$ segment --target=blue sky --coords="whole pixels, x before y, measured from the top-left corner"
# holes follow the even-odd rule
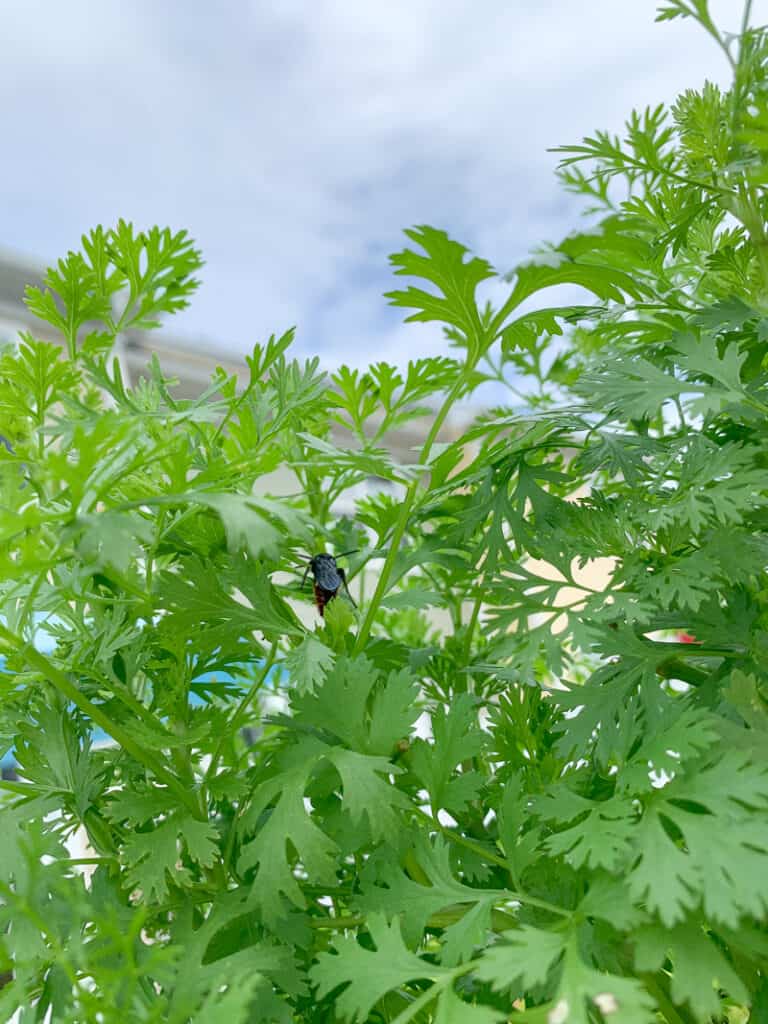
[[[618,129],[632,107],[665,100],[708,77],[727,81],[724,59],[700,29],[689,22],[654,25],[655,0],[341,0],[219,1],[18,0],[3,11],[3,59],[0,66],[4,158],[0,164],[0,245],[47,262],[78,244],[82,231],[122,216],[142,226],[157,222],[188,229],[205,252],[204,282],[190,309],[176,318],[173,328],[233,354],[296,323],[301,350],[320,354],[326,366],[384,358],[395,361],[444,350],[440,331],[427,325],[406,326],[380,295],[393,286],[386,255],[402,246],[401,228],[419,222],[442,227],[505,271],[540,241],[555,240],[578,225],[578,207],[557,185],[547,147],[578,140],[596,128]],[[736,29],[741,3],[715,0],[710,6],[724,26]],[[766,20],[766,0],[756,0],[755,19]]]

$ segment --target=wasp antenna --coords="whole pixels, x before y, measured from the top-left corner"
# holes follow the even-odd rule
[[[359,553],[360,549],[352,549],[354,550],[347,551],[339,554],[334,557],[339,558],[345,557],[352,554]]]

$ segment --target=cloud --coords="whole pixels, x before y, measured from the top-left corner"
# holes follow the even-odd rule
[[[174,327],[238,352],[276,331],[297,323],[301,348],[332,364],[342,359],[404,358],[415,350],[441,350],[439,330],[401,325],[401,312],[389,309],[380,294],[393,286],[386,255],[403,245],[402,228],[418,222],[443,227],[505,270],[542,239],[557,239],[577,224],[576,202],[562,193],[552,175],[555,160],[545,147],[578,140],[596,127],[618,128],[632,106],[657,102],[708,76],[724,78],[724,60],[704,34],[688,22],[655,27],[652,2],[489,0],[481,10],[463,0],[391,0],[386,5],[335,0],[185,2],[102,4],[73,0],[64,5],[28,0],[7,19],[0,86],[4,98],[1,243],[49,261],[75,245],[90,225],[126,217],[141,225],[157,222],[190,229],[207,259],[202,290]],[[718,0],[712,10],[733,19],[732,3]]]

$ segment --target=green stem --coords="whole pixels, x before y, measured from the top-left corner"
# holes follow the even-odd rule
[[[403,1010],[394,1020],[391,1024],[405,1024],[412,1019],[425,1007],[435,1000],[456,978],[473,970],[476,966],[475,961],[470,961],[436,979],[433,984]],[[429,966],[425,963],[425,970]]]
[[[478,844],[442,824],[424,811],[417,812],[429,822],[432,827],[439,829],[444,836],[453,842],[473,851],[479,857],[504,869],[507,873],[511,874],[510,864],[503,858],[494,854]],[[571,918],[571,912],[554,904],[528,895],[522,891],[507,890],[507,898],[513,900],[530,905],[565,918]]]
[[[679,679],[693,686],[701,686],[711,678],[710,674],[687,664],[676,658],[671,658],[663,661],[656,667],[656,674],[663,679]]]
[[[656,1000],[659,1009],[668,1024],[693,1024],[690,1018],[676,1007],[661,984],[652,975],[643,975],[643,982],[646,989],[652,997]]]
[[[315,930],[344,930],[364,926],[366,922],[366,915],[346,915],[348,916],[313,918],[309,918],[307,923]],[[428,929],[445,929],[463,918],[475,904],[469,902],[464,904],[432,914],[428,919],[425,926]],[[502,911],[493,910],[493,914],[497,917],[495,931],[505,931],[519,926],[518,922]]]
[[[241,700],[229,724],[228,732],[221,736],[205,775],[205,783],[215,775],[215,771],[221,756],[224,744],[228,739],[236,734],[239,724],[252,700],[264,684],[273,665],[278,651],[278,643],[274,642],[271,648],[263,669],[259,676],[253,683]]]
[[[365,646],[369,636],[375,616],[386,593],[394,564],[398,554],[400,545],[421,486],[420,474],[408,488],[401,507],[401,512],[392,534],[388,553],[373,595],[368,605],[353,648],[353,655],[359,654]],[[467,365],[453,386],[437,414],[421,451],[417,466],[423,467],[427,464],[432,446],[451,408],[463,389],[472,367]]]
[[[442,992],[445,987],[454,980],[451,975],[438,980],[427,989],[417,998],[406,1007],[394,1020],[392,1024],[405,1024],[424,1008],[434,1001]]]
[[[122,726],[115,722],[100,708],[83,695],[80,691],[54,663],[0,623],[0,637],[24,654],[26,662],[43,675],[66,699],[74,704],[97,724],[136,760],[147,768],[177,796],[196,818],[200,818],[200,810],[194,795],[174,774],[168,771],[154,753],[141,746]]]
[[[471,658],[473,638],[478,621],[482,603],[482,594],[479,594],[475,600],[470,617],[467,629],[465,648],[465,663],[468,667]]]
[[[241,719],[250,702],[263,684],[274,662],[278,648],[277,641],[272,646],[263,670],[259,677],[252,685],[241,701],[232,719],[229,735],[232,735],[233,728]],[[238,877],[231,864],[239,819],[244,806],[241,800],[231,822],[225,846],[220,863],[222,874],[230,873],[239,881]],[[205,777],[205,783],[207,784],[218,761],[226,737],[222,737],[213,756]]]
[[[119,864],[118,857],[107,856],[95,857],[69,858],[60,858],[56,860],[56,864],[71,865],[75,866],[86,865]]]

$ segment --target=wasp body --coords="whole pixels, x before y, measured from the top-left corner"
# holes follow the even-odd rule
[[[327,603],[335,597],[343,587],[353,606],[354,602],[347,587],[345,571],[338,566],[334,556],[324,553],[313,556],[310,560],[304,575],[302,586],[306,580],[307,574],[312,571],[315,601],[320,615],[324,617],[324,609]],[[345,552],[349,554],[354,552]]]

